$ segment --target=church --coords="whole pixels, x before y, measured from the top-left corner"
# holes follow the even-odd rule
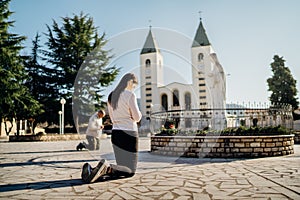
[[[184,84],[179,81],[165,85],[163,80],[164,68],[163,57],[153,33],[150,29],[143,47],[140,53],[140,76],[141,92],[140,107],[142,114],[150,119],[153,105],[160,105],[162,111],[167,111],[164,113],[173,113],[177,112],[177,117],[173,116],[176,122],[176,128],[182,128],[186,129],[193,128],[200,129],[208,126],[213,129],[217,130],[223,129],[226,125],[226,119],[224,111],[222,114],[214,111],[225,109],[226,103],[226,83],[224,70],[217,57],[208,38],[201,19],[191,46],[191,58],[192,84]],[[205,118],[206,124],[203,124],[201,119]],[[200,119],[201,125],[199,123]]]

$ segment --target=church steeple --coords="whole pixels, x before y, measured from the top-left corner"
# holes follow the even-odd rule
[[[204,27],[203,26],[202,21],[200,18],[200,23],[197,30],[192,46],[193,47],[203,46],[207,46],[211,44],[210,43],[206,34]]]
[[[159,49],[154,37],[153,38],[152,32],[150,27],[150,29],[148,35],[146,39],[146,41],[143,48],[141,52],[141,54],[153,53],[154,52],[159,52]]]

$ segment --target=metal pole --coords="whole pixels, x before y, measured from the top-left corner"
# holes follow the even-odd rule
[[[66,102],[66,101],[63,97],[60,101],[60,102],[62,105],[62,134],[64,134],[64,105]]]
[[[59,134],[62,134],[62,111],[59,111]]]
[[[62,134],[64,134],[64,104],[62,104]]]

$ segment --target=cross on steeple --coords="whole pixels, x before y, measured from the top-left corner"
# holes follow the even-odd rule
[[[149,27],[150,31],[152,27],[151,22],[153,21],[149,20],[148,19],[149,25]]]
[[[202,19],[202,11],[197,12],[199,13],[200,22]]]

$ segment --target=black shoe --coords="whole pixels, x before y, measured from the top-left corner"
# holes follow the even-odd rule
[[[89,163],[85,163],[83,166],[81,176],[82,180],[87,183],[89,182],[89,178],[91,174],[92,170],[92,168]]]
[[[98,164],[92,171],[90,176],[89,177],[90,183],[91,183],[95,182],[98,178],[106,174],[107,174],[107,170],[109,165],[105,159],[102,159]]]
[[[77,150],[78,151],[84,149],[82,148],[86,148],[84,144],[83,143],[79,143],[76,148]]]

